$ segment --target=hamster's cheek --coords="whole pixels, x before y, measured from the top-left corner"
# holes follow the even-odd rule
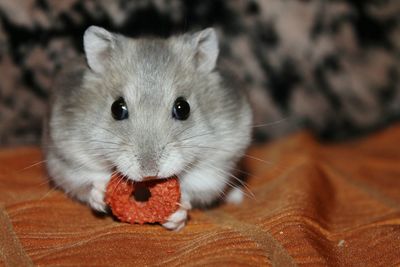
[[[115,172],[116,171],[127,177],[134,180],[140,178],[139,167],[139,165],[137,161],[132,157],[130,157],[126,155],[121,155],[115,159],[113,164],[115,168]]]
[[[184,156],[179,151],[173,150],[175,151],[170,151],[164,154],[160,161],[159,173],[159,177],[169,177],[174,175],[178,175],[185,170],[186,166],[190,160],[188,157],[184,158]]]

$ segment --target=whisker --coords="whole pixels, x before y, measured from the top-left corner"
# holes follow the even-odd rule
[[[190,146],[179,146],[179,148],[198,148],[211,149],[228,153],[232,153],[233,151],[220,148],[205,146],[196,145],[192,145]],[[264,160],[264,159],[259,158],[246,154],[241,155],[244,157],[245,157],[259,161],[272,166],[273,162]]]
[[[243,187],[248,193],[247,194],[244,190],[243,193],[249,198],[256,199],[254,194],[245,182],[246,181],[244,181],[231,173],[228,172],[216,167],[216,166],[213,165],[208,163],[204,163],[208,166],[216,171],[226,175],[233,179],[235,181],[239,183],[239,185]],[[233,188],[236,188],[235,184],[228,181],[227,184]]]
[[[110,194],[112,195],[114,194],[116,189],[120,184],[122,181],[127,179],[127,174],[121,175],[123,176],[119,175],[118,177],[119,181],[118,179],[117,184],[114,188],[112,193]],[[127,170],[126,172],[130,172],[129,171],[133,166],[132,164]],[[119,171],[114,172],[116,173]]]
[[[246,184],[243,180],[228,172],[220,168],[219,168],[212,164],[207,162],[202,162],[202,163],[220,173],[224,174],[240,184],[248,193],[247,193],[243,191],[243,192],[246,196],[250,198],[255,199],[255,195],[254,194]],[[225,182],[231,187],[234,188],[236,188],[235,184],[231,183],[229,180]],[[221,176],[220,176],[221,178],[223,177]]]
[[[118,143],[109,141],[93,139],[87,139],[83,140],[75,139],[65,139],[60,141],[63,141],[75,144],[76,142],[77,144],[84,143],[84,144],[91,143],[99,143],[121,145]]]
[[[17,171],[20,172],[21,172],[34,167],[47,162],[47,160],[43,160],[36,162],[30,165],[19,170]]]
[[[195,138],[201,137],[203,136],[210,135],[214,132],[205,132],[192,136],[187,137],[179,140],[178,142],[181,142]]]
[[[57,191],[56,190],[56,189],[52,187],[38,200],[41,201],[43,200],[53,192]]]
[[[121,144],[129,145],[129,144],[122,136],[115,132],[109,129],[105,128],[98,124],[92,123],[90,123],[89,125],[109,133],[112,136],[118,139],[123,143]],[[88,125],[88,124],[77,124],[74,126],[80,126],[87,127]]]
[[[253,128],[266,127],[275,125],[283,122],[288,120],[289,119],[291,118],[289,117],[288,117],[275,121],[267,123],[255,125],[252,126]]]
[[[220,198],[224,198],[226,196],[226,192],[222,189],[216,188],[214,186],[214,191],[215,189],[218,194]],[[188,175],[190,173],[189,170],[188,171],[185,167],[184,170]],[[188,164],[191,166],[194,166],[194,164],[189,162]],[[216,174],[220,176],[219,177],[223,178],[220,174]]]

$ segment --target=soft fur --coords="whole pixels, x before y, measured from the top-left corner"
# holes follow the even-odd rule
[[[218,51],[218,43],[213,29],[207,29],[197,33],[163,39],[130,39],[98,27],[91,27],[85,32],[84,45],[88,67],[75,64],[60,77],[55,89],[45,143],[47,166],[49,173],[56,185],[74,197],[101,211],[105,211],[104,196],[105,187],[113,171],[118,171],[131,180],[140,181],[145,177],[154,176],[161,178],[177,175],[180,179],[182,195],[182,208],[163,225],[169,229],[180,229],[186,221],[187,210],[193,205],[208,205],[220,198],[230,188],[240,181],[231,174],[235,164],[250,142],[252,117],[248,102],[243,92],[225,86],[215,67]],[[182,95],[190,104],[191,110],[189,118],[184,121],[175,120],[172,116],[173,102]],[[115,121],[111,114],[111,104],[120,96],[125,98],[130,115],[127,120]],[[232,198],[236,203],[240,198],[236,189]]]

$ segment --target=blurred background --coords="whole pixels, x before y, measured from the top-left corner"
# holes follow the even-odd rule
[[[240,1],[206,0],[189,1],[167,0],[108,1],[50,0],[0,0],[0,146],[10,146],[40,143],[41,127],[54,77],[63,65],[82,53],[82,34],[89,25],[96,25],[134,37],[151,35],[164,37],[188,31],[198,30],[212,26],[217,30],[220,42],[219,68],[232,84],[244,88],[248,91],[255,113],[255,140],[266,141],[307,127],[321,139],[332,141],[359,137],[386,126],[400,119],[400,1],[324,1],[244,0]]]

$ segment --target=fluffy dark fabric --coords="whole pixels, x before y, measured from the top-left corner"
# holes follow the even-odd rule
[[[144,35],[168,36],[172,34],[200,29],[211,26],[217,29],[221,42],[221,54],[219,65],[231,84],[244,87],[248,90],[255,112],[255,131],[255,135],[258,140],[279,136],[304,127],[309,127],[322,138],[339,139],[358,136],[384,126],[400,117],[400,85],[399,81],[400,51],[400,4],[399,0],[385,1],[290,1],[273,0],[247,1],[200,0],[196,1],[118,1],[38,0],[16,1],[0,0],[0,145],[29,144],[38,143],[40,139],[41,123],[54,76],[63,64],[82,53],[82,34],[87,27],[93,24],[134,37]]]

